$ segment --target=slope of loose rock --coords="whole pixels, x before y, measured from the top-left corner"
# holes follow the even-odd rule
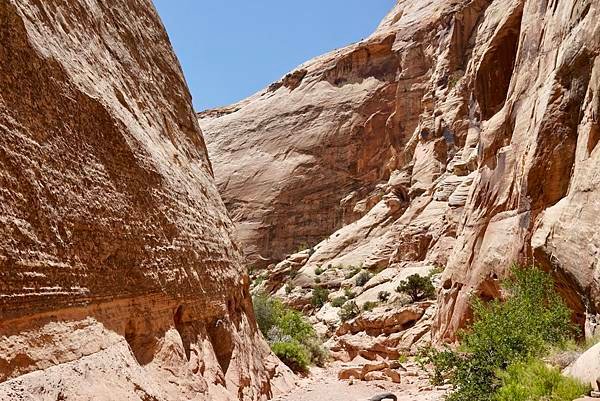
[[[182,73],[154,7],[149,0],[118,0],[107,2],[80,0],[8,0],[0,3],[0,295],[0,400],[100,400],[263,399],[277,391],[276,375],[284,378],[286,372],[273,357],[257,330],[238,248],[232,240],[232,226],[213,181],[210,163]]]

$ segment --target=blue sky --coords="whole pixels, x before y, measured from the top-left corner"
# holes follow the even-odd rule
[[[183,68],[194,99],[194,105],[198,111],[209,108],[231,104],[256,92],[311,58],[362,39],[371,33],[394,4],[395,0],[304,0],[300,2],[288,0],[153,0],[162,18]]]

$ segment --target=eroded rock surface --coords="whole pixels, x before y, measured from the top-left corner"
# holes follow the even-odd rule
[[[200,114],[200,123],[205,129],[219,187],[235,221],[251,265],[261,267],[273,263],[276,274],[265,286],[299,307],[307,307],[311,287],[320,286],[336,290],[353,286],[342,272],[359,266],[384,276],[386,270],[425,265],[445,267],[434,330],[437,337],[450,341],[469,316],[469,298],[477,294],[485,298],[498,296],[499,280],[513,262],[536,262],[556,274],[558,286],[590,336],[595,330],[600,299],[598,239],[600,106],[600,8],[596,1],[462,0],[400,0],[371,38],[307,62],[273,86],[227,109]],[[303,253],[293,253],[303,244],[311,248]]]
[[[0,4],[0,400],[100,400],[263,399],[277,391],[277,376],[284,378],[286,373],[272,357],[256,328],[239,250],[232,240],[232,226],[213,181],[211,167],[183,75],[152,3],[148,0],[117,0],[108,2],[76,0],[6,0]]]

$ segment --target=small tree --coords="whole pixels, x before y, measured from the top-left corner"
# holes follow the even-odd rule
[[[381,291],[378,293],[378,297],[379,301],[383,302],[387,302],[389,299],[391,295],[390,292],[386,291]]]
[[[353,318],[354,318],[360,314],[360,309],[355,301],[349,301],[341,307],[340,311],[338,312],[340,319],[344,322]]]
[[[329,291],[326,289],[322,287],[315,287],[312,292],[311,304],[315,307],[319,308],[323,306],[328,300],[329,295]]]
[[[413,275],[409,276],[407,280],[402,280],[396,290],[396,291],[400,293],[404,293],[410,296],[413,302],[417,302],[422,300],[429,299],[433,298],[435,294],[435,288],[432,283],[430,278],[421,276],[417,274]]]

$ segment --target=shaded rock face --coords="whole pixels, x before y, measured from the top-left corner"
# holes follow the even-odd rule
[[[105,2],[70,0],[0,2],[0,260],[0,399],[122,400],[127,399],[161,400],[218,398],[252,400],[265,398],[275,390],[270,380],[279,369],[257,331],[248,294],[248,280],[242,268],[238,249],[232,239],[232,226],[213,181],[211,168],[183,75],[153,5],[147,0]]]
[[[598,175],[600,32],[598,4],[594,1],[462,0],[426,1],[400,0],[370,38],[308,62],[266,90],[229,108],[199,114],[205,130],[219,188],[235,221],[251,265],[264,266],[296,251],[301,243],[313,247],[305,254],[294,254],[276,266],[277,278],[290,271],[293,285],[307,289],[317,284],[336,289],[344,282],[339,267],[360,265],[373,271],[426,264],[445,267],[434,330],[437,337],[451,340],[469,316],[469,300],[474,294],[487,298],[498,296],[498,281],[513,262],[535,262],[555,273],[559,289],[573,309],[577,320],[592,334],[597,321],[599,294]],[[278,283],[269,280],[266,286],[275,290]]]

